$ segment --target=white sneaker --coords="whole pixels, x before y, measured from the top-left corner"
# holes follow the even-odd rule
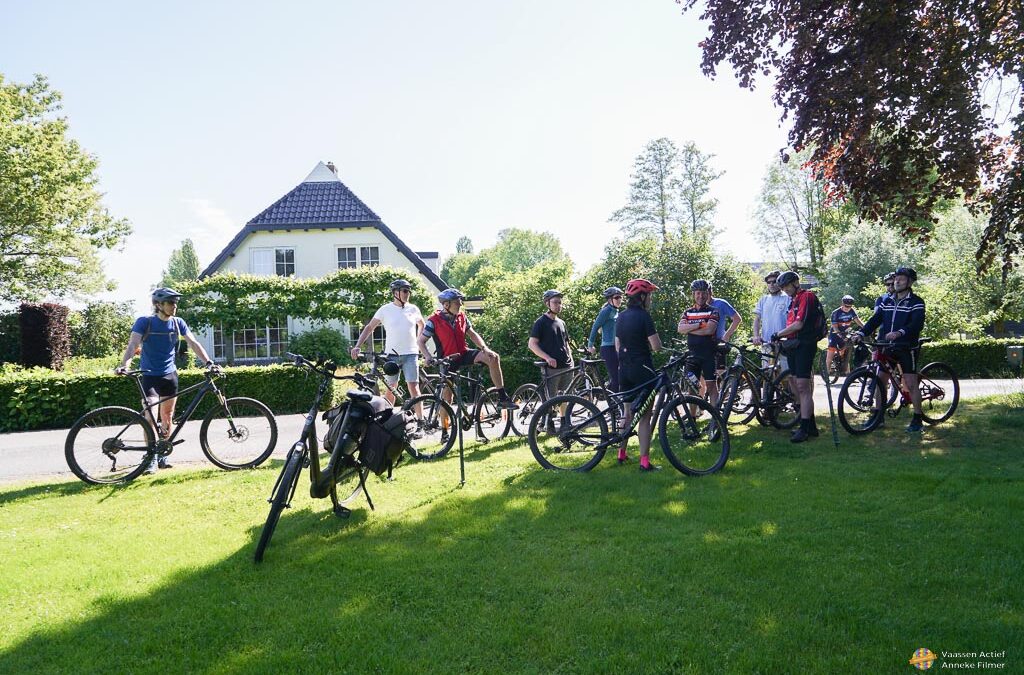
[[[157,473],[158,469],[158,461],[155,456],[150,462],[144,472],[146,474],[153,474]]]

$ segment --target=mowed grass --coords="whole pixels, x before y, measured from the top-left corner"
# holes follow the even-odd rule
[[[367,670],[415,672],[909,672],[912,651],[1007,651],[1006,672],[1024,670],[1024,536],[1020,533],[1024,506],[1024,397],[967,401],[951,422],[914,439],[903,432],[905,416],[865,439],[842,436],[838,451],[827,434],[811,444],[791,445],[786,433],[752,427],[735,431],[732,458],[722,474],[686,479],[655,454],[664,471],[641,475],[634,464],[619,467],[611,455],[590,474],[546,473],[535,464],[524,440],[466,446],[466,486],[458,488],[459,459],[401,466],[393,483],[371,482],[376,512],[361,504],[348,521],[333,517],[327,500],[309,499],[306,474],[291,509],[285,512],[262,565],[252,563],[254,545],[267,513],[267,496],[281,464],[250,472],[172,470],[116,490],[73,483],[11,487],[0,490],[0,672],[353,672]]]

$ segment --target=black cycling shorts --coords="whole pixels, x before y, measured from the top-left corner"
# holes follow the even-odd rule
[[[692,352],[687,356],[685,366],[686,371],[695,374],[698,378],[702,377],[707,381],[714,381],[716,374],[716,368],[719,355],[717,350],[713,352],[699,353]]]
[[[903,374],[916,374],[917,370],[916,364],[917,360],[917,349],[908,347],[897,346],[895,347],[888,347],[883,349],[882,353],[898,362]]]
[[[158,376],[146,375],[142,375],[142,386],[147,398],[161,398],[175,396],[178,391],[178,376],[176,371],[168,374]]]
[[[638,361],[620,360],[619,367],[619,392],[626,392],[654,379],[656,374],[653,368],[653,363],[650,359]],[[630,396],[628,400],[637,401],[642,400],[651,389],[645,388],[635,394]]]
[[[477,356],[481,351],[477,349],[470,349],[459,355],[451,361],[451,369],[456,370],[473,364]]]
[[[787,354],[788,362],[792,376],[796,378],[810,378],[812,375],[817,347],[816,343],[801,341],[792,352]]]

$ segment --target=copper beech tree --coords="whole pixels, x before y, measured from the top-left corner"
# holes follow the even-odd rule
[[[990,214],[977,257],[984,268],[999,259],[1007,272],[1024,243],[1024,113],[1021,108],[1021,77],[1024,66],[1024,8],[1021,0],[903,0],[836,0],[703,0],[701,19],[709,23],[709,35],[702,43],[702,71],[712,78],[724,61],[732,65],[742,87],[753,88],[757,77],[774,78],[774,101],[793,122],[788,141],[794,149],[813,148],[811,164],[837,195],[854,202],[863,217],[900,226],[907,234],[927,239],[933,228],[935,207],[943,200],[963,197],[976,209]],[[697,0],[675,0],[686,10],[698,5]]]

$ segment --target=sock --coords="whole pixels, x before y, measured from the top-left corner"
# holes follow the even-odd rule
[[[642,456],[640,459],[640,465],[646,468],[650,466],[650,463],[649,456]]]
[[[505,388],[503,387],[499,387],[498,390],[498,394],[500,399],[505,399],[509,398]]]
[[[625,449],[624,448],[620,448],[618,452],[618,459],[621,460],[626,460],[628,457]]]

